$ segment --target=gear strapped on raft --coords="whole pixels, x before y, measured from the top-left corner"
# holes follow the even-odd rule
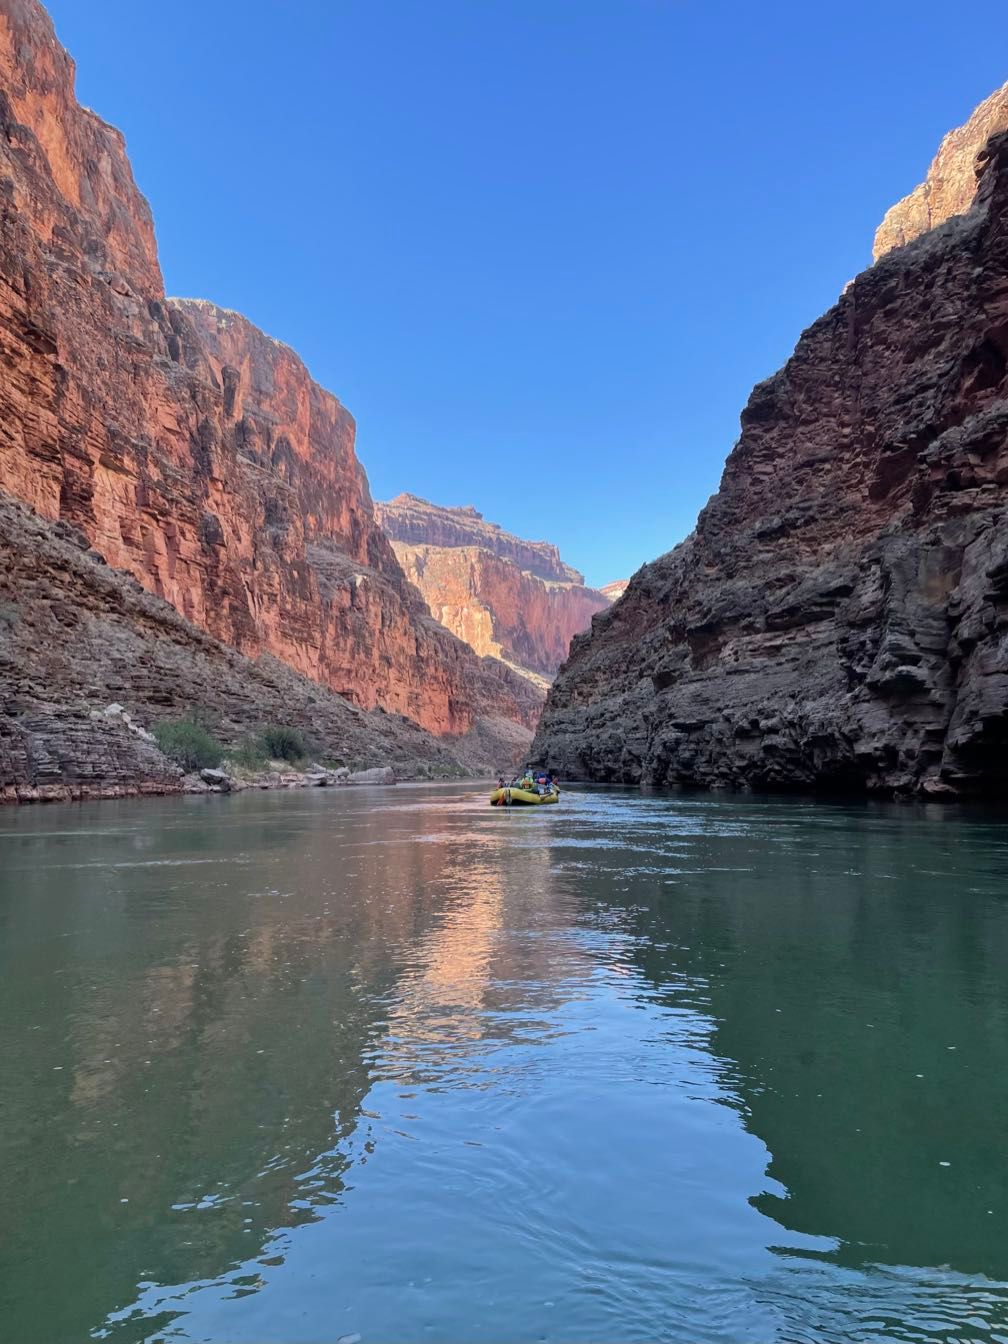
[[[544,771],[535,772],[528,769],[516,776],[508,783],[502,775],[498,777],[497,787],[490,795],[491,806],[536,805],[559,802],[559,787],[556,773]]]

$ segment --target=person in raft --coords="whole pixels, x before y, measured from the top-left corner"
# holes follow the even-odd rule
[[[510,787],[537,793],[541,796],[554,792],[559,792],[557,776],[554,772],[542,771],[534,774],[530,768],[515,776],[506,786],[503,775],[498,775],[498,788]]]

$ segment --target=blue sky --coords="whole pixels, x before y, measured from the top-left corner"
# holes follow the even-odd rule
[[[50,0],[58,35],[78,62],[78,96],[124,131],[139,184],[152,203],[167,291],[229,305],[293,346],[358,419],[358,449],[377,499],[406,489],[443,503],[470,503],[518,534],[551,539],[595,584],[626,575],[685,536],[717,482],[751,386],[785,361],[800,333],[870,261],[871,234],[886,208],[921,178],[941,136],[1008,77],[1008,5],[979,0],[957,10],[932,1],[818,4],[697,0],[174,0],[168,5],[121,0]]]

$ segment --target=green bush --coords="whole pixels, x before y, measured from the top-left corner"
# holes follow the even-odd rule
[[[302,734],[294,729],[282,726],[271,726],[263,729],[260,736],[262,749],[270,759],[282,760],[291,763],[297,763],[309,755],[309,747]]]
[[[192,720],[162,721],[154,726],[153,735],[162,752],[186,771],[194,771],[219,765],[223,755],[222,747],[203,726]]]
[[[228,753],[228,758],[237,765],[249,770],[259,771],[265,768],[268,764],[268,758],[261,743],[253,738],[245,738],[235,749]]]

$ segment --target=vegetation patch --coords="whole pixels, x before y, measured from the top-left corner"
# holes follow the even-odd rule
[[[190,719],[162,721],[154,726],[152,732],[159,748],[166,756],[188,772],[219,766],[223,756],[223,747],[202,725]]]
[[[250,771],[257,772],[267,769],[269,762],[269,757],[261,741],[257,738],[247,737],[235,748],[227,753],[228,759],[237,766]]]
[[[261,749],[270,759],[282,760],[295,765],[310,755],[310,748],[304,737],[298,730],[284,726],[269,726],[262,729],[260,736]]]

